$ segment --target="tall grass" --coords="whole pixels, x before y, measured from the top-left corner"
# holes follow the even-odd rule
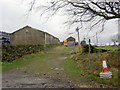
[[[64,61],[64,65],[66,73],[70,75],[70,77],[78,81],[81,80],[83,80],[88,82],[92,82],[96,83],[95,82],[108,85],[115,87],[118,87],[118,83],[120,80],[120,78],[118,76],[118,66],[119,68],[118,61],[118,54],[117,56],[118,51],[114,51],[114,52],[94,53],[91,54],[91,69],[89,72],[89,63],[88,54],[78,54],[70,55],[72,56],[68,58]],[[112,78],[107,79],[105,78],[101,79],[103,78],[100,78],[99,74],[102,70],[102,58],[104,54],[105,57],[107,62],[108,68],[112,73],[113,74]]]
[[[22,67],[29,64],[33,59],[36,59],[39,57],[40,58],[46,55],[42,54],[36,53],[38,54],[29,54],[17,59],[18,60],[16,60],[12,62],[2,62],[2,69],[3,71],[8,70],[10,70],[16,68]],[[37,58],[35,58],[35,57],[36,57]]]
[[[119,46],[105,46],[97,47],[97,49],[103,49],[111,51],[116,51],[120,48],[120,44]]]
[[[72,47],[67,47],[61,46],[63,47],[59,46],[54,48],[52,50],[48,51],[48,53],[42,52],[40,52],[32,54],[28,54],[16,59],[17,60],[15,60],[11,62],[2,62],[2,69],[3,71],[17,68],[22,68],[26,69],[31,72],[40,72],[44,71],[42,72],[49,70],[52,66],[51,67],[52,63],[57,62],[56,60],[57,58],[62,56],[65,55],[65,56],[68,54],[65,54],[72,50]],[[56,52],[54,53],[49,53],[50,52]],[[60,53],[55,53],[58,52]]]

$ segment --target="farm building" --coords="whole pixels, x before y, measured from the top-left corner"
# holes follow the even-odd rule
[[[71,37],[70,37],[66,39],[67,43],[64,42],[64,45],[67,46],[74,46],[75,44],[75,38]]]
[[[1,31],[0,32],[0,44],[9,44],[10,42],[10,38],[9,33],[8,33]]]
[[[37,29],[33,28],[29,26],[26,26],[10,34],[10,44],[13,45],[25,45],[30,44],[28,45],[39,44],[44,44],[45,43],[45,39],[46,40],[46,44],[56,44],[60,43],[59,39],[55,37],[54,36],[49,34],[46,32],[41,31]],[[46,39],[45,38],[46,36]]]
[[[67,38],[68,43],[70,41],[74,41],[75,43],[75,39],[76,38],[71,37]]]

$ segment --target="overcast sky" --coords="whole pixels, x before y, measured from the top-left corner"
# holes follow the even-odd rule
[[[69,33],[72,33],[76,31],[74,29],[70,30],[67,30],[63,24],[67,17],[61,14],[60,13],[54,16],[47,21],[43,19],[40,18],[40,13],[34,12],[36,11],[30,12],[28,19],[26,16],[28,9],[27,3],[22,3],[21,0],[0,0],[0,30],[3,31],[10,33],[11,33],[27,25],[31,26],[32,27],[49,33],[57,37],[62,41],[68,37],[71,36],[75,37],[77,40],[77,33],[76,33],[69,35]],[[112,21],[108,21],[105,26],[105,29],[102,33],[98,34],[99,39],[99,43],[107,43],[111,42],[111,36],[112,36],[117,33],[118,33],[118,21],[116,20],[110,20]],[[88,31],[82,30],[80,30],[80,40],[84,40],[83,39],[85,35]],[[90,39],[92,43],[96,43],[96,38],[94,37]],[[95,35],[95,31],[94,30],[88,34],[91,36]],[[41,1],[40,3],[44,4],[44,0],[38,0]],[[99,30],[102,28],[97,27],[99,28],[95,28]],[[87,41],[89,40],[87,39],[86,39]]]

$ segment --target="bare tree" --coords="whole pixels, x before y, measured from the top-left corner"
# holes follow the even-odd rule
[[[88,31],[91,31],[93,27],[96,27],[94,26],[102,24],[102,30],[103,32],[105,21],[107,20],[116,19],[120,18],[120,14],[119,12],[120,8],[120,4],[119,0],[47,0],[47,3],[44,5],[37,5],[36,7],[36,4],[38,0],[32,0],[31,2],[31,6],[29,10],[30,11],[34,9],[35,6],[37,9],[38,10],[43,10],[42,14],[41,15],[47,14],[50,18],[51,15],[55,15],[56,13],[60,11],[64,12],[64,15],[67,15],[68,17],[67,21],[64,23],[71,26],[73,25],[74,27],[75,25],[79,26],[80,29],[83,25],[83,23],[87,23],[92,22],[92,24],[91,24],[89,29],[91,29]]]
[[[117,41],[118,43],[118,34],[116,34],[112,36],[111,39],[114,44],[115,46]]]

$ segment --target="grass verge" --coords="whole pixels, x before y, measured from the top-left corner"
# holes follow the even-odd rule
[[[120,46],[99,46],[101,47],[97,47],[97,49],[103,49],[111,51],[117,51],[120,47]]]
[[[72,55],[64,61],[64,66],[66,73],[70,75],[70,77],[76,80],[76,81],[83,80],[89,82],[104,84],[115,87],[118,87],[118,82],[119,84],[120,78],[118,76],[118,66],[119,68],[118,59],[118,51],[114,51],[114,52],[96,53],[92,53],[91,56],[91,69],[89,72],[89,61],[88,54],[74,54]],[[106,78],[101,78],[100,79],[99,74],[102,70],[102,58],[103,54],[106,58],[107,64],[108,65],[108,69],[112,72],[113,76],[113,77],[108,79]]]
[[[37,59],[38,57],[41,58],[45,56],[45,54],[41,54],[37,53],[38,54],[32,54],[26,55],[12,62],[3,62],[2,65],[2,71],[9,70],[16,68],[19,68],[29,64],[33,59]]]
[[[19,58],[16,60],[12,62],[3,62],[2,65],[2,69],[3,71],[8,70],[14,69],[17,68],[21,68],[27,70],[27,71],[33,73],[33,72],[35,73],[39,73],[40,75],[41,71],[43,73],[48,71],[52,69],[50,68],[54,68],[57,66],[53,65],[57,63],[61,60],[58,61],[57,59],[61,57],[66,56],[67,53],[73,49],[72,47],[58,46],[51,50],[46,53],[43,53],[39,52],[41,53],[29,54],[24,56],[20,58]],[[49,53],[51,52],[56,52],[54,53]],[[57,67],[59,66],[58,64]]]

